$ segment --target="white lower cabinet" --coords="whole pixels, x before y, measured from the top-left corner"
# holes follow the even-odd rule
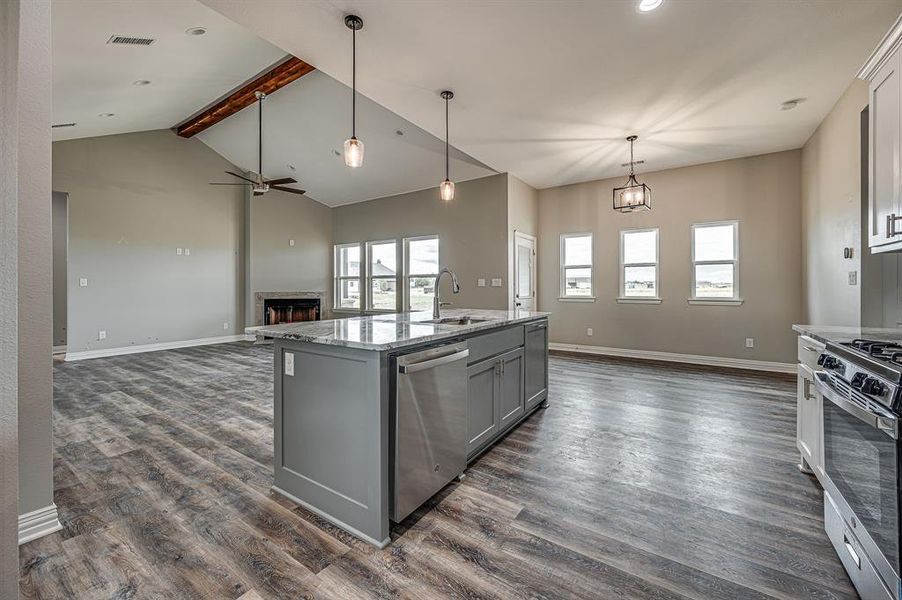
[[[814,383],[814,374],[811,368],[803,364],[798,364],[797,411],[797,445],[801,456],[800,469],[806,472],[813,472],[820,480],[824,475],[823,444],[823,397],[816,389]]]

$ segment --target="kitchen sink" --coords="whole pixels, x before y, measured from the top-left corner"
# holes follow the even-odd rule
[[[429,323],[451,325],[467,325],[489,321],[491,319],[481,319],[465,316],[461,317],[450,317],[426,321],[424,322]]]

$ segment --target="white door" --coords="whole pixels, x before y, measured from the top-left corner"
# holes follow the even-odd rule
[[[514,237],[514,259],[515,263],[514,278],[514,308],[531,311],[536,309],[535,294],[536,254],[536,238],[516,231]]]

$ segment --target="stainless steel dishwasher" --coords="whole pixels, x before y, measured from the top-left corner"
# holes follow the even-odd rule
[[[454,478],[462,474],[466,466],[468,393],[467,376],[467,342],[460,342],[396,357],[396,381],[394,465],[394,484],[392,510],[392,520],[398,523],[402,520]]]

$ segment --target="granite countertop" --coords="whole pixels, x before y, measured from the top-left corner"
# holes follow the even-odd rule
[[[796,332],[810,337],[825,344],[829,342],[836,343],[850,341],[857,338],[864,338],[879,341],[902,343],[902,329],[886,328],[871,328],[796,324],[791,327]]]
[[[431,311],[361,316],[348,318],[246,328],[246,333],[261,336],[376,351],[384,351],[457,336],[547,317],[551,313],[520,310],[451,309],[442,311],[442,318],[447,318],[468,316],[482,321],[464,325],[428,323],[432,318]]]

